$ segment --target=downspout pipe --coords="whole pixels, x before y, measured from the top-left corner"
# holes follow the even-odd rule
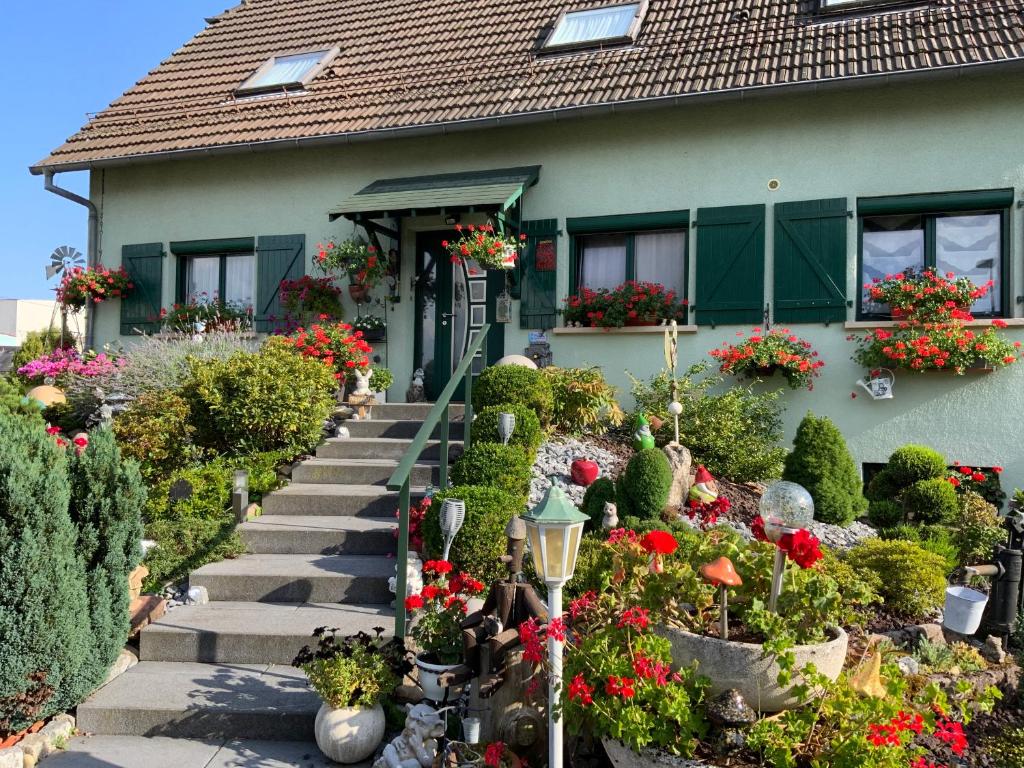
[[[53,180],[54,170],[44,170],[44,186],[45,190],[83,206],[87,208],[88,212],[87,247],[87,266],[92,267],[97,265],[99,248],[98,235],[98,225],[99,215],[97,206],[89,199],[56,185]],[[94,334],[94,311],[90,308],[86,317],[86,324],[85,349],[92,349]]]

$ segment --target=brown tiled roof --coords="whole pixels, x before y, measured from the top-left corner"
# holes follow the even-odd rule
[[[926,70],[1024,60],[1024,0],[927,0],[919,5],[831,18],[813,14],[814,0],[652,0],[635,45],[561,55],[538,55],[539,47],[562,9],[603,4],[592,0],[247,0],[220,16],[32,170],[69,168],[163,153],[237,147],[242,145],[379,134],[455,123],[482,124],[551,112],[778,86],[833,82]],[[233,90],[273,54],[340,46],[341,53],[299,94],[235,100]]]

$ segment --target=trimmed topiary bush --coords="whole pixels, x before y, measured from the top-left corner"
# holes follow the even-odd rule
[[[904,522],[905,516],[902,505],[897,501],[889,499],[882,499],[869,501],[868,513],[868,517],[871,523],[877,528],[887,528],[900,525]]]
[[[474,442],[454,464],[451,470],[451,482],[455,485],[470,485],[496,488],[506,492],[515,498],[519,507],[525,506],[530,488],[532,459],[522,447],[513,445],[506,446],[499,443]]]
[[[487,367],[473,384],[472,400],[474,409],[480,411],[487,407],[505,404],[521,404],[534,412],[543,426],[550,423],[554,401],[552,386],[546,377],[538,370],[516,365],[504,365]]]
[[[945,458],[938,452],[925,446],[911,444],[903,446],[892,453],[889,458],[884,473],[888,475],[887,481],[897,488],[905,488],[921,480],[945,476],[947,471]]]
[[[901,499],[904,512],[908,519],[920,523],[947,523],[952,521],[958,512],[958,499],[954,487],[943,477],[934,477],[916,481],[902,493]]]
[[[898,496],[902,489],[895,481],[894,477],[884,469],[875,474],[868,483],[865,489],[865,495],[871,502],[880,501],[892,501]]]
[[[614,482],[608,477],[599,477],[588,487],[584,495],[581,506],[581,511],[590,517],[590,521],[586,526],[587,530],[600,531],[604,514],[604,507],[606,502],[616,502],[616,491]]]
[[[868,577],[875,573],[879,580],[879,592],[889,610],[909,620],[923,619],[943,605],[946,585],[946,564],[942,556],[924,550],[918,543],[902,540],[885,540],[872,538],[847,551],[844,560],[856,571]]]
[[[77,550],[84,563],[89,607],[89,638],[92,646],[84,657],[72,694],[74,701],[82,700],[101,683],[126,642],[129,630],[129,595],[128,576],[141,559],[140,540],[142,536],[141,512],[148,497],[136,462],[123,460],[113,434],[105,429],[92,432],[87,448],[79,455],[69,453],[70,516],[78,531]]]
[[[472,426],[472,436],[474,441],[501,443],[498,429],[499,415],[504,412],[515,415],[515,426],[508,445],[517,445],[526,449],[531,456],[535,456],[545,437],[538,418],[534,411],[521,404],[504,403],[498,405],[488,406],[477,413]]]
[[[816,417],[809,412],[800,423],[794,441],[794,450],[786,457],[782,479],[797,483],[805,487],[814,499],[814,519],[831,524],[848,525],[865,512],[868,504],[862,493],[862,483],[853,459],[839,430],[827,417]]]
[[[77,532],[68,513],[70,491],[65,453],[37,422],[0,410],[0,548],[0,736],[21,729],[42,718],[76,705],[77,677],[90,652],[90,624],[84,567],[77,549]]]
[[[659,519],[667,501],[672,482],[672,471],[668,459],[660,449],[655,448],[638,451],[629,461],[616,486],[619,514],[620,518],[630,515],[646,519]]]
[[[488,584],[508,572],[500,560],[506,550],[505,528],[512,517],[520,512],[520,507],[514,497],[499,489],[475,486],[454,486],[435,495],[423,522],[424,544],[428,558],[439,558],[443,552],[443,539],[440,529],[439,518],[441,505],[446,498],[455,498],[465,501],[466,515],[464,524],[453,542],[449,558],[456,569],[466,572]]]

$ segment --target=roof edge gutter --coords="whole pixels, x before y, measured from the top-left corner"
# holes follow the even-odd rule
[[[227,154],[235,154],[324,145],[348,144],[397,138],[437,135],[488,128],[533,124],[582,117],[615,114],[633,110],[680,106],[684,104],[741,100],[763,97],[780,92],[817,94],[839,90],[889,85],[906,81],[957,79],[981,69],[996,72],[1024,70],[1024,57],[998,61],[979,62],[908,71],[846,76],[824,80],[764,85],[653,97],[635,100],[576,105],[549,110],[516,113],[454,121],[287,139],[276,139],[112,157],[100,160],[30,166],[30,172],[37,175],[52,171],[71,171]]]
[[[87,266],[92,267],[98,264],[98,224],[99,214],[97,206],[89,199],[56,185],[53,179],[55,172],[52,168],[44,169],[44,189],[50,192],[87,208],[88,214],[87,247]],[[90,349],[93,343],[94,333],[94,311],[87,311],[86,320],[86,327],[85,348]]]

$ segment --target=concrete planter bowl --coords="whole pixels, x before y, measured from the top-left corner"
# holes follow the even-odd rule
[[[659,627],[657,632],[671,642],[673,663],[679,666],[687,666],[696,661],[700,672],[711,680],[710,695],[714,696],[730,689],[738,689],[749,705],[761,712],[776,712],[796,706],[798,702],[789,692],[798,680],[786,688],[777,684],[779,668],[774,660],[765,654],[761,645],[721,640],[715,637],[694,634],[677,628]],[[797,646],[792,649],[795,656],[797,670],[809,663],[813,662],[819,672],[833,680],[837,679],[842,670],[848,647],[848,635],[840,628],[830,630],[831,639],[823,643]]]
[[[316,715],[314,727],[317,745],[326,756],[337,763],[350,764],[362,762],[372,755],[380,744],[385,734],[386,720],[382,707],[379,703],[373,707],[354,707],[332,708],[324,702]]]

